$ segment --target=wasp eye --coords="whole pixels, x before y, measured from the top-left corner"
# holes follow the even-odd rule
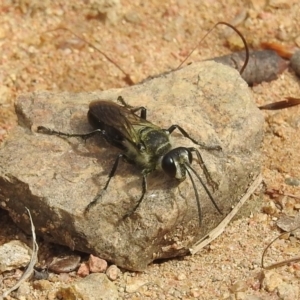
[[[163,157],[161,166],[165,173],[166,173],[171,177],[175,178],[176,174],[176,166],[173,158],[171,154],[169,153],[168,153]]]

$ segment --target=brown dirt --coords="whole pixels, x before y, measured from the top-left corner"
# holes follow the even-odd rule
[[[3,0],[0,7],[1,12],[0,41],[1,52],[0,61],[0,142],[16,123],[13,107],[13,101],[17,95],[43,89],[60,91],[65,90],[76,92],[125,86],[122,73],[99,53],[66,31],[49,31],[58,27],[68,27],[110,56],[137,82],[149,76],[176,68],[184,57],[199,41],[202,36],[218,21],[233,21],[245,11],[249,17],[237,26],[252,47],[256,47],[263,41],[274,41],[288,45],[300,45],[300,1],[269,1],[267,6],[265,0],[239,1],[179,1],[128,1],[124,0],[117,14],[118,20],[113,25],[113,16],[105,21],[95,17],[96,11],[88,1],[49,1]],[[276,221],[281,214],[295,215],[300,208],[299,203],[300,187],[291,183],[291,178],[300,181],[300,143],[298,138],[300,133],[300,106],[273,112],[265,112],[265,128],[263,176],[267,187],[298,196],[298,198],[283,196],[272,199],[266,194],[263,198],[263,210],[231,223],[224,233],[200,254],[151,265],[145,273],[141,274],[123,272],[117,283],[121,298],[129,299],[256,299],[247,297],[255,295],[261,299],[292,299],[294,290],[300,283],[299,262],[276,269],[276,274],[288,284],[287,297],[276,288],[273,292],[270,287],[261,285],[261,271],[260,262],[263,250],[271,240],[279,234]],[[270,83],[263,83],[252,88],[255,101],[259,105],[281,100],[286,96],[300,97],[299,80],[292,71],[286,70],[277,80]],[[192,55],[191,62],[229,53],[229,49],[224,45],[227,39],[232,47],[235,43],[224,35],[224,28],[211,33]],[[5,213],[1,211],[1,222],[5,221],[0,230],[0,243],[24,235],[8,221]],[[299,249],[299,242],[286,239],[271,254],[271,261],[281,260],[293,248]],[[136,293],[125,293],[126,277],[138,278],[146,283]],[[43,291],[35,290],[25,299],[48,299]],[[2,289],[12,284],[11,279],[4,279]]]

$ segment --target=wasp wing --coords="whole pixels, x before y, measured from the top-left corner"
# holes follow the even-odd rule
[[[157,127],[146,120],[141,118],[136,114],[129,109],[125,107],[109,101],[98,100],[90,103],[88,115],[89,122],[94,128],[103,130],[104,136],[108,142],[117,147],[123,149],[124,147],[124,139],[128,140],[132,144],[137,147],[140,142],[140,135],[138,130],[144,127]]]

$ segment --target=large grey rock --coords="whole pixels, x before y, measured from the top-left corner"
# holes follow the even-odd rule
[[[71,248],[95,254],[122,267],[133,270],[142,270],[155,259],[173,257],[186,254],[191,246],[219,223],[237,202],[253,179],[260,171],[261,156],[260,149],[263,133],[263,118],[253,101],[247,85],[235,70],[214,62],[194,63],[180,70],[131,87],[100,92],[78,94],[41,92],[20,96],[15,103],[19,125],[0,148],[0,202],[19,226],[29,232],[30,226],[25,207],[29,207],[38,234],[51,241],[67,245]],[[92,100],[101,99],[115,101],[120,94],[131,105],[148,107],[148,120],[166,129],[172,124],[179,124],[195,139],[210,145],[220,145],[223,151],[208,151],[199,149],[212,178],[218,185],[217,190],[212,193],[223,213],[219,214],[196,178],[203,213],[202,226],[199,228],[198,211],[192,184],[188,178],[180,183],[159,171],[151,173],[148,180],[148,192],[138,210],[124,221],[123,216],[134,207],[141,194],[141,173],[135,166],[122,162],[101,201],[85,216],[84,209],[104,185],[119,150],[109,145],[101,137],[93,137],[85,142],[79,138],[64,138],[36,133],[36,127],[40,125],[65,132],[84,133],[91,130],[86,117],[88,105]],[[173,145],[196,146],[176,131],[172,135]],[[195,158],[193,166],[204,180],[203,173]]]

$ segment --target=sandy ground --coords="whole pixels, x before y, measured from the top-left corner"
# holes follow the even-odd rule
[[[69,32],[60,30],[50,31],[59,27],[67,27],[109,55],[137,82],[149,76],[176,68],[185,56],[217,21],[236,22],[251,47],[258,47],[261,41],[275,41],[284,45],[300,46],[300,1],[269,0],[267,5],[265,0],[239,1],[188,0],[150,1],[105,1],[111,6],[103,8],[102,1],[74,1],[0,0],[0,29],[0,142],[16,123],[13,111],[13,101],[17,95],[38,90],[71,91],[75,92],[84,91],[102,90],[126,85],[121,72],[99,53]],[[194,256],[153,264],[142,274],[123,272],[116,283],[122,299],[299,299],[300,263],[292,263],[269,272],[261,269],[262,252],[269,242],[281,232],[275,223],[282,214],[294,216],[299,212],[300,180],[300,106],[279,111],[265,112],[265,138],[263,147],[264,161],[262,168],[265,185],[269,188],[299,197],[282,196],[272,199],[267,195],[263,195],[262,210],[255,211],[250,215],[232,222],[223,234],[201,253]],[[286,96],[300,97],[299,80],[292,71],[286,70],[276,81],[260,84],[252,88],[255,101],[259,105],[281,100]],[[190,62],[230,53],[229,45],[238,47],[240,43],[236,37],[228,37],[228,32],[222,28],[211,33],[201,44],[192,56]],[[286,238],[280,241],[269,253],[268,261],[273,262],[299,255],[299,243],[297,239]],[[7,219],[5,213],[0,211],[2,222],[7,225],[0,229],[0,243],[23,236]],[[135,293],[129,293],[125,291],[128,278],[144,283]],[[50,299],[45,291],[35,290],[25,299]],[[1,278],[1,289],[9,286],[12,282]]]

